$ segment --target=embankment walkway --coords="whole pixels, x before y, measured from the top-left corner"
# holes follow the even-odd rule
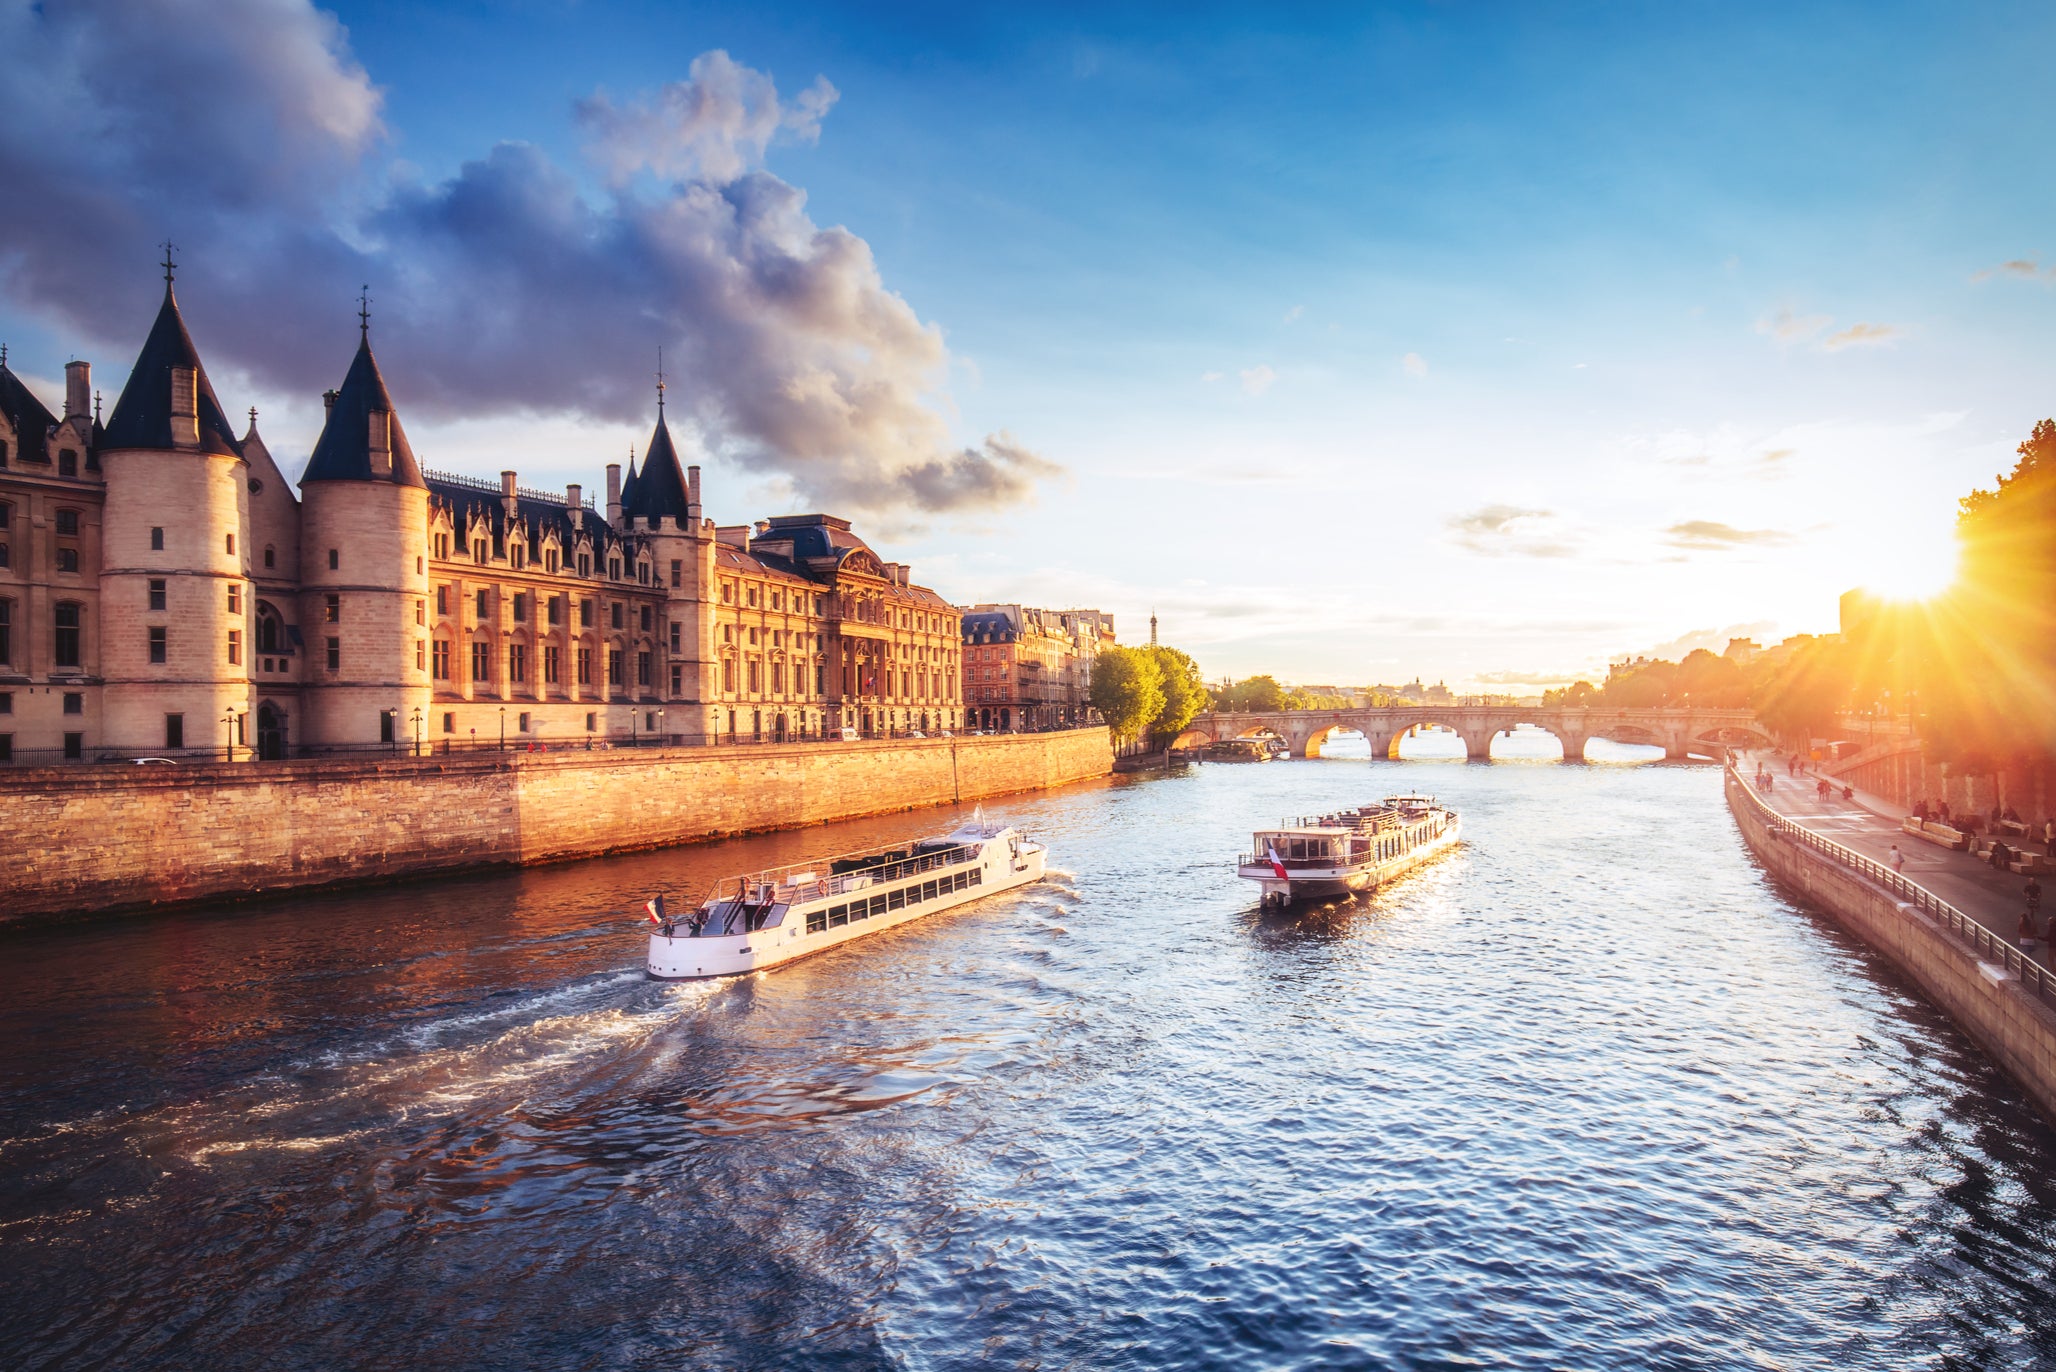
[[[1905,810],[1886,798],[1858,789],[1851,800],[1841,798],[1842,781],[1828,777],[1834,789],[1828,801],[1817,798],[1817,775],[1788,776],[1785,759],[1765,753],[1743,753],[1737,767],[1745,780],[1754,776],[1759,763],[1770,770],[1775,784],[1769,793],[1751,790],[1773,810],[1797,826],[1881,863],[1888,863],[1892,846],[1896,843],[1904,859],[1900,874],[2009,942],[2017,939],[2027,877],[1994,869],[1968,851],[1953,851],[1901,832]],[[2054,969],[2047,940],[2035,944],[2031,955],[2037,964]],[[2044,919],[2056,911],[2056,894],[2044,898]],[[2043,879],[2044,887],[2056,893],[2056,876]],[[2028,844],[2026,851],[2043,852],[2043,844]]]

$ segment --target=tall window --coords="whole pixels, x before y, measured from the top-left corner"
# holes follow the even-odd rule
[[[771,689],[774,694],[782,693],[784,689],[784,663],[775,660],[771,665]]]
[[[624,606],[619,602],[614,602],[610,606],[611,627],[618,630],[624,628]]]
[[[75,450],[69,449],[61,449],[59,456],[59,475],[65,477],[75,477],[77,473],[77,454]]]
[[[682,652],[682,626],[674,621],[669,627],[670,651],[675,654]]]
[[[77,668],[81,663],[81,640],[83,607],[76,603],[60,602],[54,611],[53,653],[55,666]]]
[[[682,586],[682,560],[674,559],[670,561],[670,584],[674,589]]]
[[[148,584],[148,606],[151,611],[164,611],[167,607],[167,579],[151,579]]]
[[[753,693],[760,691],[760,684],[761,678],[760,671],[761,665],[758,660],[752,659],[748,664],[748,690]]]
[[[339,550],[334,548],[328,549],[328,562],[330,570],[339,570]]]
[[[256,607],[257,617],[257,648],[260,653],[280,653],[283,649],[284,636],[282,622],[276,610],[267,603],[259,601]]]
[[[585,628],[592,627],[594,620],[595,602],[589,598],[580,600],[580,627]]]
[[[426,641],[417,639],[416,644],[416,670],[426,670]]]
[[[168,661],[167,629],[163,626],[153,626],[148,629],[148,661],[153,664],[164,664]]]
[[[183,734],[183,714],[172,713],[165,716],[165,749],[181,749],[185,746]]]
[[[511,643],[508,648],[508,682],[513,683],[524,683],[527,678],[527,645],[519,643]]]
[[[267,569],[275,567],[276,559],[275,547],[267,546],[263,553],[263,564]]]
[[[236,583],[230,583],[227,588],[227,609],[230,614],[241,614],[241,586]]]
[[[608,684],[612,686],[620,686],[624,684],[624,650],[611,647],[608,651]]]
[[[328,623],[340,623],[340,596],[336,594],[327,594],[324,601],[324,621]]]
[[[490,644],[480,639],[472,644],[472,679],[474,683],[483,683],[489,681],[490,671]]]
[[[242,632],[238,630],[229,630],[228,635],[228,641],[227,648],[229,665],[240,665],[242,661]]]
[[[489,591],[482,588],[475,592],[475,617],[478,622],[484,622],[489,616]]]
[[[327,637],[326,642],[326,666],[329,671],[340,671],[340,637]]]
[[[417,598],[415,604],[416,626],[425,626],[426,620],[426,600]]]
[[[517,592],[512,598],[513,620],[518,623],[525,623],[528,618],[528,597],[526,593]]]
[[[543,649],[543,682],[548,685],[557,685],[560,680],[560,648],[555,645],[545,645]]]
[[[150,548],[154,551],[160,551],[164,549],[164,529],[160,527],[152,527]]]
[[[56,513],[56,531],[59,536],[76,537],[79,533],[80,526],[79,513],[76,509],[59,509]]]
[[[643,634],[651,631],[653,622],[652,613],[652,607],[645,605],[640,608],[640,627]]]
[[[436,590],[436,608],[438,615],[445,615],[449,614],[448,601],[448,593],[449,589],[447,585],[437,585]]]
[[[582,646],[576,649],[576,674],[578,685],[592,685],[592,649]]]
[[[722,689],[726,692],[732,692],[735,688],[734,660],[725,658],[722,663]]]
[[[637,674],[638,684],[642,686],[649,686],[652,681],[652,654],[647,651],[639,651],[637,655]]]
[[[13,600],[0,599],[0,665],[12,664]]]
[[[432,677],[438,680],[448,680],[450,676],[450,645],[447,640],[438,638],[434,641],[432,651]]]
[[[562,623],[563,596],[551,596],[546,603],[548,624],[553,627]]]

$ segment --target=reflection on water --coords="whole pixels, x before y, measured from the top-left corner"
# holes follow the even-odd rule
[[[943,828],[933,813],[558,868],[8,935],[0,965],[0,1361],[11,1367],[1134,1366],[2029,1367],[2051,1358],[2056,1176],[2052,1136],[1951,1030],[1830,927],[1785,903],[1739,849],[1712,768],[1364,762],[1338,746],[1322,761],[1205,768],[1021,799],[1003,809],[1054,848],[1050,881],[752,979],[708,986],[645,981],[635,909],[656,888],[691,897],[728,872]],[[1435,791],[1464,812],[1463,848],[1366,903],[1262,917],[1230,864],[1258,825],[1403,789]]]

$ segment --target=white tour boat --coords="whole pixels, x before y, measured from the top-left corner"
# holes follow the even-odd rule
[[[701,979],[736,975],[769,968],[935,913],[1039,880],[1044,875],[1046,850],[1009,825],[987,825],[981,813],[950,834],[898,848],[853,854],[757,872],[722,882],[691,917],[666,914],[661,897],[648,903],[649,918],[658,926],[649,939],[648,975],[662,979]]]
[[[1288,905],[1298,900],[1345,896],[1369,891],[1455,846],[1460,836],[1458,815],[1429,796],[1391,796],[1381,803],[1326,815],[1289,820],[1276,829],[1254,833],[1253,851],[1240,857],[1238,875],[1260,883],[1263,905]]]

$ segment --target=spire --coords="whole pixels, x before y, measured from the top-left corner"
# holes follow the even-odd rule
[[[635,449],[632,443],[629,448],[629,458],[626,475],[621,488],[621,502],[625,511],[633,506],[638,482]]]
[[[368,342],[368,317],[360,307],[360,343],[345,379],[329,407],[325,425],[300,480],[375,481],[425,488],[423,479]]]
[[[660,425],[664,415],[666,386],[662,358],[662,348],[660,344],[657,349],[658,365],[656,375],[656,388]]]
[[[181,314],[172,287],[172,245],[166,243],[166,291],[156,319],[106,424],[105,449],[195,450],[239,458],[240,448],[202,365]]]
[[[360,288],[360,344],[368,344],[369,301],[368,290],[368,282]]]
[[[631,474],[632,487],[623,487],[623,512],[626,517],[652,520],[668,517],[682,526],[688,517],[689,500],[687,484],[661,406],[662,395],[660,382],[660,408],[655,430],[645,449],[643,465],[639,475]]]
[[[162,265],[168,294],[170,293],[173,283],[175,268],[174,256],[175,244],[167,239],[160,246],[164,249],[165,255]]]

